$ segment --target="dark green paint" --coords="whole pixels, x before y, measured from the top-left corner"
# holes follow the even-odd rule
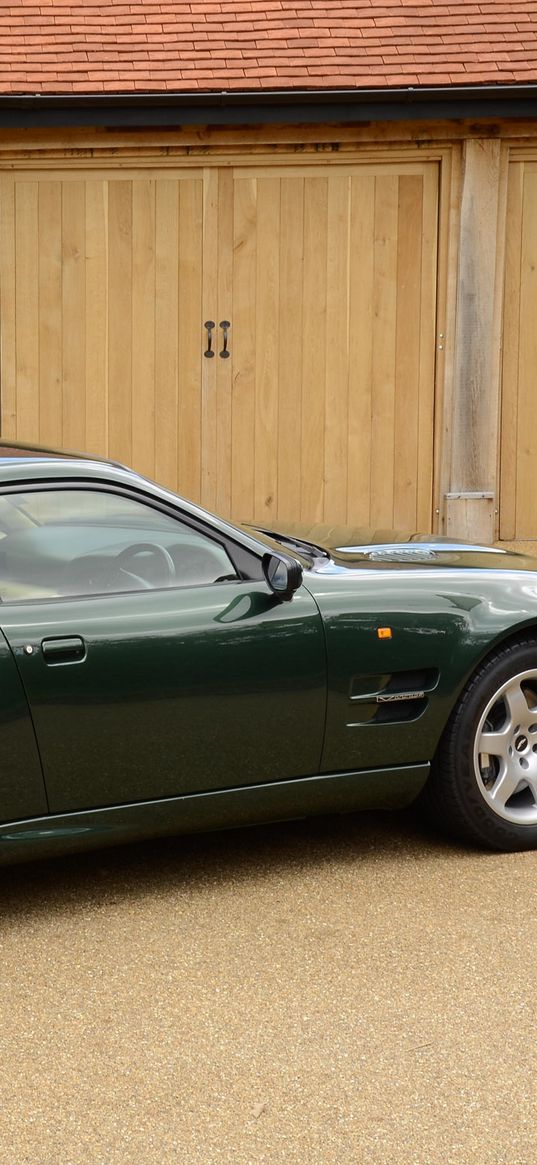
[[[529,622],[537,623],[537,575],[507,576],[470,571],[407,571],[400,567],[398,573],[374,571],[354,572],[344,576],[319,573],[305,577],[317,600],[326,629],[328,662],[328,694],[327,727],[321,771],[386,764],[405,764],[432,760],[447,718],[464,683],[493,645]],[[360,723],[360,709],[350,697],[355,679],[375,678],[382,674],[395,675],[408,669],[438,671],[438,680],[433,690],[425,693],[425,707],[417,719],[406,722]],[[378,639],[377,628],[391,626],[392,639]]]
[[[43,458],[4,460],[0,468],[0,489],[27,488],[33,483],[116,487],[206,526],[249,566],[243,581],[77,598],[6,602],[0,608],[0,624],[13,653],[0,638],[0,675],[4,700],[0,734],[0,856],[10,860],[152,836],[303,816],[311,813],[411,803],[424,782],[449,713],[470,675],[495,645],[526,629],[537,630],[537,561],[522,556],[391,532],[292,526],[287,532],[326,547],[329,552],[308,554],[268,534],[220,520],[122,468],[97,461]],[[262,561],[268,549],[300,560],[305,582],[289,602],[279,603],[263,579]],[[391,627],[392,638],[378,639],[378,627]]]
[[[263,583],[232,582],[210,586],[4,605],[0,617],[25,685],[40,746],[51,812],[56,812],[173,796],[186,793],[305,775],[319,771],[325,715],[325,650],[321,619],[313,599],[303,587],[290,604],[278,602]],[[47,663],[41,645],[65,637],[82,639],[86,653],[78,660],[57,663],[54,654]]]
[[[48,809],[40,761],[25,695],[12,655],[4,638],[0,632],[0,691],[2,695],[0,710],[0,791],[1,819],[12,819],[24,816],[35,816],[47,813]]]

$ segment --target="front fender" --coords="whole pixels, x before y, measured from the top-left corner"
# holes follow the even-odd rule
[[[537,573],[470,570],[357,570],[347,574],[313,573],[304,580],[317,602],[322,617],[326,640],[328,685],[327,718],[321,772],[427,762],[434,756],[442,731],[463,687],[483,658],[507,637],[537,626]],[[380,639],[379,629],[387,629]]]

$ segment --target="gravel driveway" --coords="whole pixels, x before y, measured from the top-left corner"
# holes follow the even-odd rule
[[[10,1165],[308,1165],[532,1165],[535,1161],[536,1042],[537,854],[495,856],[460,848],[423,833],[410,816],[364,814],[175,840],[1,871],[0,1163]]]

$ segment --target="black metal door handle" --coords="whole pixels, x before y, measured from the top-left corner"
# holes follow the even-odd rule
[[[219,352],[220,357],[224,359],[229,358],[230,352],[228,349],[228,331],[231,326],[230,321],[226,320],[220,322],[219,326],[223,329],[223,349]]]
[[[86,654],[86,647],[83,639],[78,636],[73,636],[69,637],[62,637],[55,639],[47,639],[43,640],[41,645],[44,658],[47,664],[55,665],[59,664],[81,662],[85,660]]]
[[[204,352],[204,356],[207,358],[213,358],[215,354],[212,348],[212,333],[215,326],[215,322],[209,320],[204,323],[204,326],[207,330],[208,335],[207,340],[208,347]]]

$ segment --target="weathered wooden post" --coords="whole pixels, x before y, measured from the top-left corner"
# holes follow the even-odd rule
[[[505,236],[505,206],[506,168],[501,141],[490,138],[467,139],[464,145],[454,370],[451,422],[451,448],[449,488],[445,498],[445,529],[448,534],[480,542],[494,541],[497,525],[499,465],[498,447],[500,390],[501,324]]]

